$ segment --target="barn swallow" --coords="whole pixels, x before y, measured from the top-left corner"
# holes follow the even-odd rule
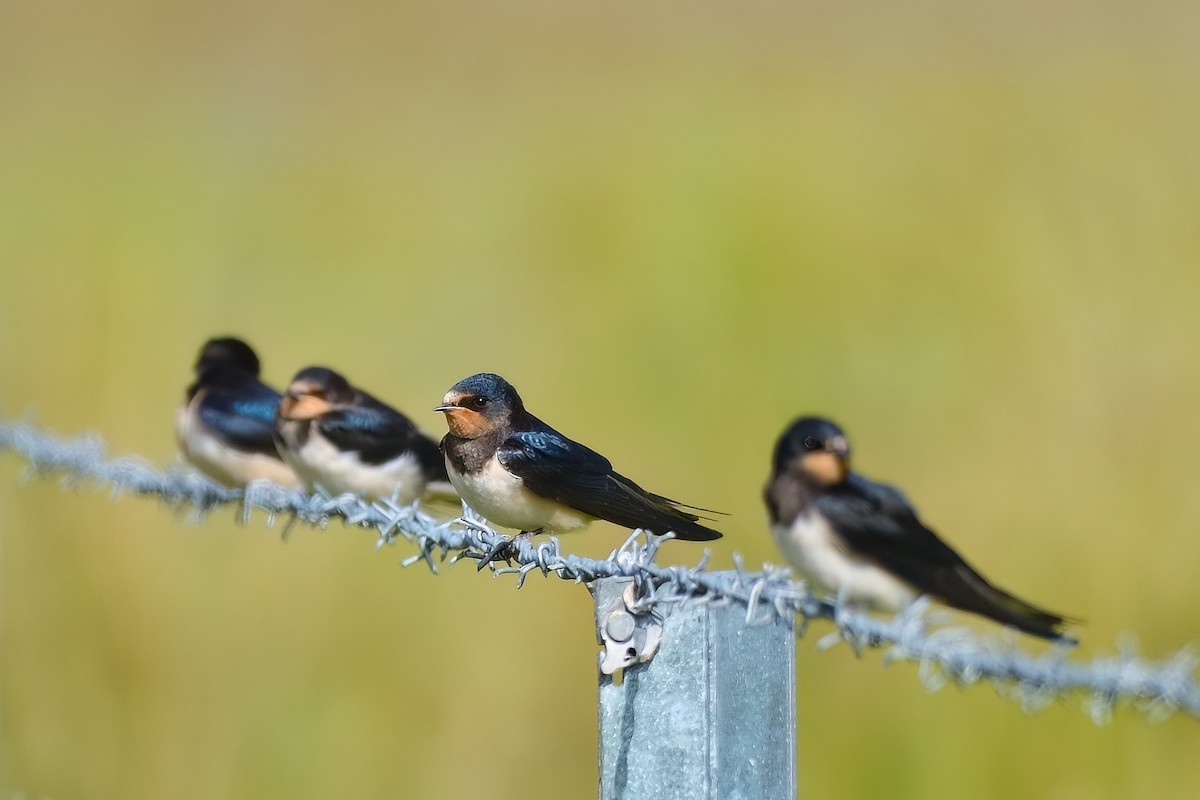
[[[984,616],[1038,637],[1074,643],[1059,630],[1074,620],[1036,607],[991,584],[920,520],[916,511],[902,492],[891,486],[874,482],[850,470],[850,443],[842,430],[831,422],[814,416],[797,419],[781,436],[774,451],[773,472],[764,492],[774,540],[784,556],[806,577],[848,602],[900,611],[922,595],[928,595],[958,609]]]
[[[354,493],[377,499],[393,499],[400,504],[408,504],[421,497],[432,482],[434,490],[441,484],[450,492],[444,460],[435,441],[420,431],[405,415],[350,384],[345,377],[332,370],[315,366],[302,369],[293,379],[279,405],[276,423],[276,443],[284,459],[311,488],[319,486],[331,494]]]
[[[451,482],[470,507],[495,524],[519,530],[522,535],[577,530],[600,518],[631,529],[643,529],[659,535],[673,532],[680,539],[703,542],[719,538],[722,534],[698,523],[698,516],[683,509],[692,507],[649,492],[615,471],[607,458],[565,436],[528,412],[516,390],[500,376],[485,373],[469,377],[452,386],[436,410],[445,414],[449,431],[441,442]]]
[[[302,484],[292,469],[281,460],[273,438],[275,412],[281,395],[259,381],[260,363],[253,349],[237,338],[211,338],[202,348],[195,366],[196,380],[187,388],[185,400],[175,415],[176,438],[184,458],[209,476],[230,487],[240,487],[255,479],[264,479],[288,488],[298,488]]]

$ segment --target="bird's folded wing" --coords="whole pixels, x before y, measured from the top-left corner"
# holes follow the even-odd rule
[[[224,391],[207,391],[199,404],[198,414],[202,423],[215,432],[229,445],[243,451],[278,456],[273,436],[275,411],[281,396],[267,387],[261,386],[236,392]]]
[[[410,421],[400,413],[388,408],[354,406],[332,410],[319,418],[317,425],[322,434],[341,450],[357,452],[364,462],[374,464],[384,463],[411,449],[414,437],[420,434]]]
[[[522,479],[526,488],[543,497],[557,501],[590,515],[631,528],[645,528],[661,534],[673,529],[682,538],[702,540],[718,539],[719,533],[695,524],[695,516],[679,509],[670,499],[647,492],[631,480],[613,471],[611,464],[604,456],[551,430],[513,433],[501,444],[497,457],[505,468]]]
[[[526,487],[538,495],[558,501],[588,513],[593,513],[583,506],[594,504],[597,496],[606,494],[609,489],[609,477],[612,471],[610,462],[599,454],[552,431],[513,432],[501,443],[497,453],[498,460],[508,471],[522,479]]]
[[[1073,620],[1033,605],[993,585],[919,520],[915,511],[898,489],[857,476],[825,492],[815,500],[818,509],[829,521],[844,545],[858,556],[875,562],[919,589],[955,607],[981,614],[1047,639],[1064,638],[1060,627]]]
[[[496,457],[505,468],[522,479],[526,488],[543,497],[557,501],[590,515],[633,527],[644,525],[645,512],[654,507],[640,490],[626,486],[613,471],[610,462],[600,454],[553,431],[515,432],[502,442]]]
[[[876,562],[905,580],[920,586],[929,585],[932,573],[947,567],[967,566],[961,557],[932,531],[923,525],[902,493],[892,487],[872,482],[859,476],[822,493],[815,500],[816,507],[829,521],[848,551],[862,558]]]

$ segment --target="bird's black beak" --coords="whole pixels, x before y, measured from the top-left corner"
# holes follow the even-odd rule
[[[460,406],[452,405],[441,405],[432,410],[436,412],[447,412],[460,409]]]

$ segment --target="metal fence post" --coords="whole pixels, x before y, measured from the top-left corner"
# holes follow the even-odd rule
[[[633,658],[640,646],[658,647],[650,661],[627,667],[619,684],[601,671],[599,693],[600,800],[791,800],[796,797],[795,732],[795,646],[792,620],[775,618],[762,624],[746,625],[746,608],[736,603],[675,603],[663,606],[656,621],[662,630],[632,632],[634,623],[623,598],[633,579],[608,577],[593,584],[598,633],[610,656]],[[613,640],[629,640],[625,651]]]

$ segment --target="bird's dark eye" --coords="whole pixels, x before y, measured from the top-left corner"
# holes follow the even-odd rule
[[[816,450],[821,449],[821,444],[817,439],[812,436],[806,436],[803,441],[804,448],[807,450]]]
[[[490,402],[489,398],[481,396],[475,396],[470,399],[470,403],[472,407],[478,410],[484,409]]]

